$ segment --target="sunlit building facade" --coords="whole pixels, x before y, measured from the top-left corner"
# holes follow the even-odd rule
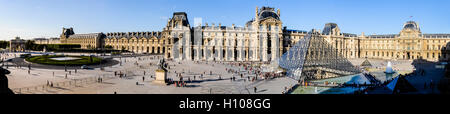
[[[280,10],[269,7],[264,7],[260,8],[256,7],[254,18],[249,21],[242,27],[234,26],[224,26],[219,23],[204,23],[192,26],[189,23],[187,14],[184,12],[175,12],[169,20],[163,30],[158,32],[123,32],[80,34],[75,34],[72,28],[64,28],[60,40],[61,43],[75,44],[80,44],[82,48],[93,48],[110,47],[117,50],[125,50],[136,53],[163,54],[165,58],[176,60],[203,61],[243,61],[268,62],[276,60],[285,53],[300,40],[306,36],[311,31],[294,30],[283,27],[283,23],[280,17]],[[449,51],[450,34],[426,34],[421,32],[419,24],[413,21],[408,21],[404,25],[402,30],[397,34],[375,35],[365,35],[363,31],[360,35],[342,32],[336,23],[327,23],[322,30],[313,30],[321,38],[328,42],[333,49],[341,56],[348,59],[357,58],[388,59],[398,59],[409,60],[422,58],[430,61],[447,60],[450,58]]]

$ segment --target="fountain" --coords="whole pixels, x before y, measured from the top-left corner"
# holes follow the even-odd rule
[[[390,60],[387,65],[386,70],[384,73],[389,74],[394,74],[395,72],[394,70],[393,72],[392,66]]]

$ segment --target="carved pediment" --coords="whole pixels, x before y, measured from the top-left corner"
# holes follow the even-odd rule
[[[265,18],[265,19],[260,21],[260,23],[281,23],[281,21],[272,17],[267,17],[269,18]]]
[[[180,33],[178,36],[178,38],[183,38],[184,34],[183,36],[183,33]]]

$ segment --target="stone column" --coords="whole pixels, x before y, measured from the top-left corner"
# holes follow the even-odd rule
[[[232,47],[229,48],[229,53],[230,57],[229,57],[228,61],[235,61],[234,58],[234,48]]]
[[[204,51],[202,51],[203,55],[204,56],[201,56],[203,60],[206,60],[207,52],[206,54],[207,50],[206,46],[204,46],[200,48]]]
[[[244,61],[249,61],[249,47],[245,47],[245,51],[244,55],[245,53],[245,57]]]
[[[215,53],[212,52],[216,51],[212,49],[214,48],[210,47],[210,56],[209,60],[212,61],[215,57],[214,58]]]
[[[271,49],[271,60],[269,61],[273,61],[278,57],[277,53],[278,55],[277,50],[278,52],[278,47],[277,43],[278,39],[274,36],[276,35],[272,35],[271,38],[271,46],[272,44]]]
[[[223,61],[228,61],[229,59],[229,47],[227,46],[228,47],[223,49],[225,49],[225,58],[223,58]]]
[[[164,58],[168,58],[169,53],[169,49],[167,45],[166,48],[164,55]],[[151,49],[151,48],[149,47],[148,49],[150,53]]]
[[[196,51],[194,56],[194,60],[196,61],[200,60],[199,59],[200,54],[199,56],[200,52],[199,53],[200,50],[198,45],[194,45],[194,50]]]
[[[242,61],[243,57],[242,56],[242,49],[243,48],[239,47],[237,49],[238,54],[237,61]]]
[[[268,56],[267,51],[268,50],[267,47],[268,49],[267,44],[267,37],[265,34],[261,37],[263,37],[262,54],[263,58],[262,56],[262,61],[267,61],[268,57],[266,56]]]

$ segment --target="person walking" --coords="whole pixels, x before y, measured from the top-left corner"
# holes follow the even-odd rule
[[[431,80],[430,83],[430,89],[433,89],[433,80]]]
[[[425,81],[424,85],[424,89],[426,89],[427,85]]]
[[[254,93],[257,93],[257,89],[258,88],[254,87]]]

